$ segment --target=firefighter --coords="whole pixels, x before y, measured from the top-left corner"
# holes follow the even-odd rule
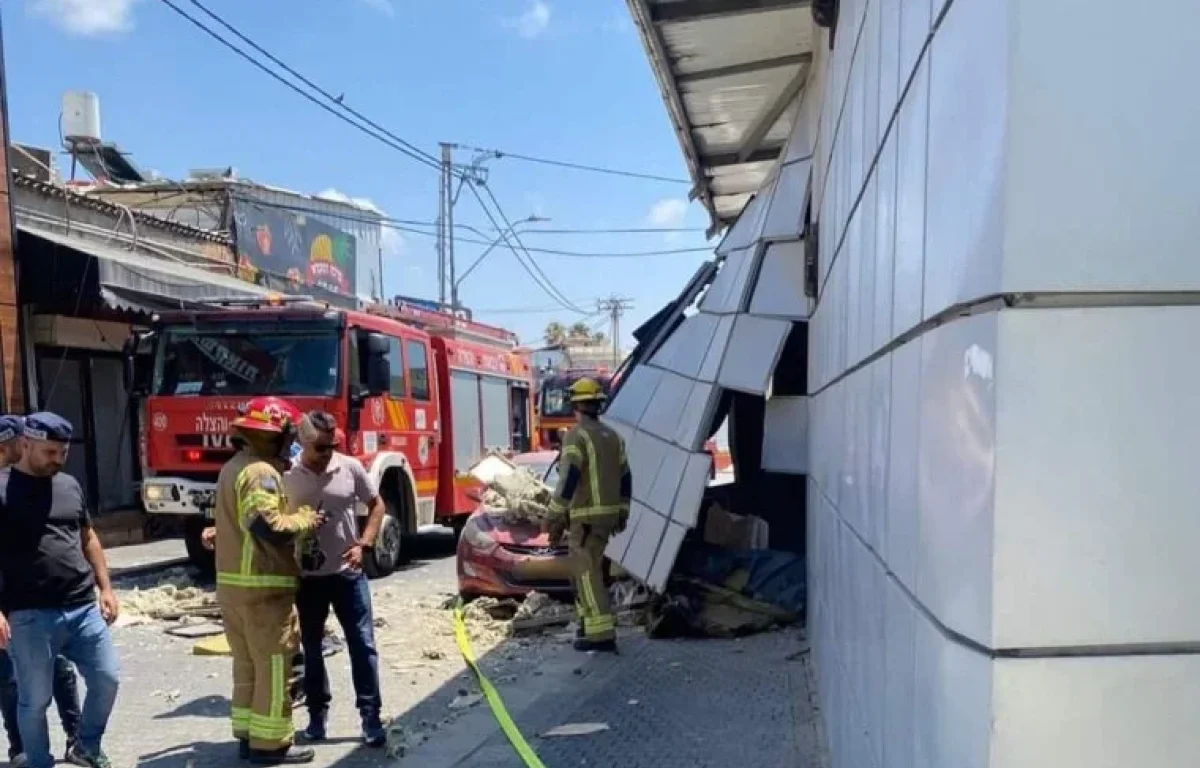
[[[302,764],[313,761],[314,750],[294,747],[288,683],[293,655],[299,644],[294,601],[300,572],[296,556],[297,537],[313,532],[320,522],[320,514],[308,507],[292,509],[284,495],[281,471],[286,465],[301,414],[289,403],[273,396],[251,399],[231,425],[240,451],[223,466],[218,479],[215,510],[215,556],[217,571],[217,594],[232,655],[234,684],[231,717],[241,756],[261,765]]]
[[[580,378],[570,388],[570,399],[578,418],[577,424],[564,436],[560,457],[559,480],[550,505],[552,541],[558,541],[565,532],[568,536],[569,559],[580,626],[575,650],[616,652],[615,622],[603,576],[603,558],[606,545],[613,534],[624,530],[628,518],[631,493],[631,476],[622,439],[616,432],[599,421],[600,410],[607,397],[602,386],[592,378]]]

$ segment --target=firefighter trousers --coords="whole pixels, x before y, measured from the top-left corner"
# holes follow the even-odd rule
[[[232,653],[234,682],[231,713],[233,732],[236,738],[249,741],[251,749],[267,751],[283,749],[292,744],[294,733],[291,714],[292,704],[289,687],[293,657],[298,647],[298,629],[293,590],[268,589],[220,586],[218,595],[227,639]]]
[[[579,618],[582,638],[590,642],[601,642],[615,639],[615,618],[612,612],[608,592],[604,582],[603,569],[604,550],[613,532],[613,523],[571,523],[569,530],[569,558],[577,613]]]

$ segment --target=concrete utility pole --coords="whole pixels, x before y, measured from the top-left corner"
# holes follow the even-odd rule
[[[620,319],[626,310],[632,308],[633,304],[632,299],[613,295],[606,299],[598,300],[596,309],[601,312],[607,312],[610,319],[614,371],[621,363],[620,341]]]
[[[440,183],[439,188],[439,209],[437,233],[438,274],[439,292],[439,305],[445,305],[447,297],[447,286],[453,284],[453,209],[454,205],[453,184],[453,144],[441,143]]]

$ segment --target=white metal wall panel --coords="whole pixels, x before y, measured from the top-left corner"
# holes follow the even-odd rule
[[[730,314],[719,318],[718,325],[697,377],[701,381],[711,382],[715,381],[719,373],[733,328],[735,317]]]
[[[769,244],[766,248],[756,285],[752,295],[749,310],[751,314],[797,320],[808,319],[811,302],[805,291],[805,258],[803,241],[794,240]]]
[[[654,397],[653,406],[647,408],[638,426],[640,430],[645,431],[667,441],[673,440],[691,391],[692,381],[672,372],[664,372]]]
[[[629,546],[622,561],[623,566],[642,581],[647,581],[667,523],[666,518],[646,508],[640,517],[636,533],[630,540]]]
[[[810,471],[808,452],[808,398],[800,396],[776,396],[767,400],[765,407],[764,433],[762,455],[763,470],[780,473],[803,475]]]
[[[719,384],[725,388],[760,395],[766,392],[770,378],[791,328],[790,322],[745,315],[740,315],[735,321],[718,380]]]
[[[799,237],[803,228],[804,205],[808,192],[808,186],[811,170],[811,160],[801,160],[782,167],[778,183],[774,191],[769,210],[764,222],[762,237],[766,239],[793,239]]]
[[[712,464],[712,456],[705,452],[690,454],[679,487],[671,513],[671,518],[676,522],[689,528],[694,527],[697,521],[704,491],[707,486]]]
[[[721,391],[720,387],[704,382],[694,382],[675,431],[673,442],[687,451],[698,451],[704,443],[712,426]]]
[[[649,493],[644,500],[651,508],[665,516],[669,516],[674,506],[688,460],[688,453],[677,447],[671,446],[666,450],[663,460],[656,473],[656,477],[651,486]]]
[[[700,309],[711,314],[726,314],[742,312],[751,280],[757,269],[761,248],[757,245],[737,250],[729,254],[700,304]]]
[[[666,525],[663,537],[647,578],[647,586],[656,591],[661,591],[665,588],[687,530],[673,521]]]
[[[640,500],[647,499],[660,467],[670,446],[665,442],[645,432],[637,431],[630,442],[626,443],[631,470],[634,498]]]
[[[622,385],[606,410],[605,415],[610,419],[620,421],[635,427],[641,419],[659,384],[663,371],[652,366],[639,365],[631,373],[628,380]]]

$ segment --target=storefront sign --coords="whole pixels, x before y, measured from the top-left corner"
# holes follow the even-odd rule
[[[320,222],[310,215],[276,208],[241,199],[234,199],[234,230],[238,259],[239,276],[243,279],[280,290],[295,292],[306,286],[344,295],[354,295],[356,287],[356,244],[353,236]]]

